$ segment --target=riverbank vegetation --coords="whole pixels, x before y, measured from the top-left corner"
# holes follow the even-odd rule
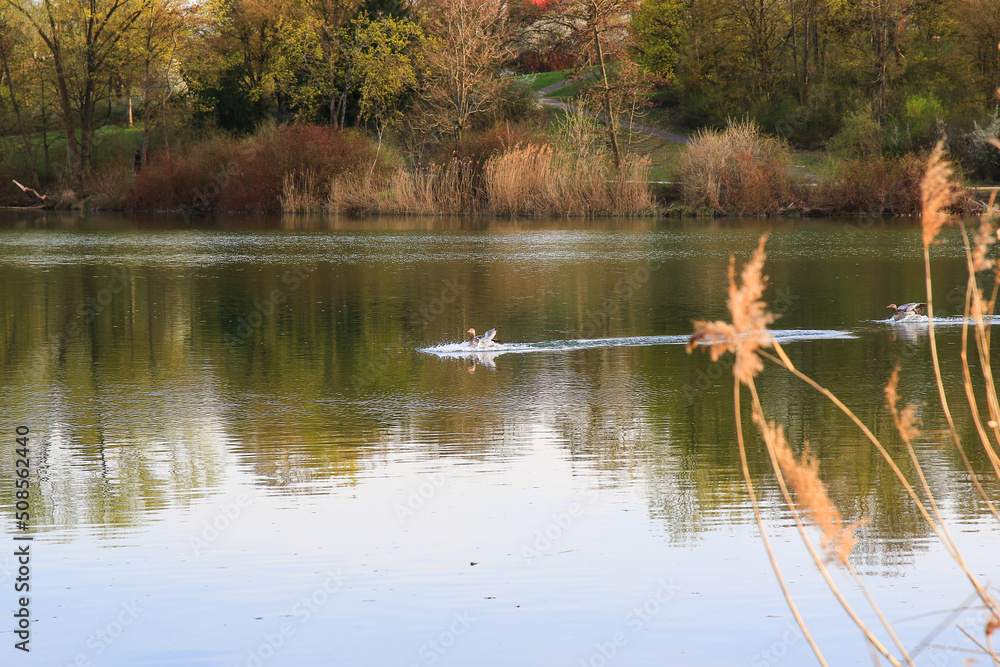
[[[918,212],[914,168],[943,134],[964,178],[976,184],[1000,181],[1000,154],[988,142],[999,131],[1000,0],[952,0],[928,4],[883,0],[861,4],[821,1],[758,4],[724,0],[219,0],[193,5],[175,0],[92,0],[87,6],[67,0],[0,0],[0,199],[3,203],[135,209],[388,212],[599,215],[671,212],[758,214],[821,212],[891,214]]]

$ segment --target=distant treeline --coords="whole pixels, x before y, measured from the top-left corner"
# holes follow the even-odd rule
[[[827,148],[858,159],[925,149],[945,131],[966,172],[981,179],[1000,178],[1000,159],[984,140],[999,129],[996,94],[1000,79],[1000,0],[205,0],[0,0],[0,175],[5,185],[14,177],[30,185],[89,194],[108,168],[142,170],[152,158],[219,135],[248,136],[264,125],[320,124],[338,131],[354,127],[416,168],[458,159],[489,159],[492,155],[475,155],[498,125],[523,122],[537,112],[516,75],[589,66],[594,72],[579,100],[613,119],[652,101],[674,111],[673,118],[690,129],[725,127],[729,119],[747,118],[798,147]],[[625,162],[616,123],[608,123],[603,140],[616,170]],[[108,127],[135,128],[130,134],[107,132]]]

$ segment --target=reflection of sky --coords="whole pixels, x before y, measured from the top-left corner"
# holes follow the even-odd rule
[[[672,545],[650,520],[644,497],[632,486],[608,486],[591,467],[572,462],[544,429],[523,456],[438,461],[402,453],[361,474],[354,487],[331,485],[308,496],[266,491],[238,472],[210,499],[160,511],[141,529],[62,528],[35,541],[33,664],[69,664],[79,652],[102,664],[248,664],[248,651],[290,630],[281,649],[264,664],[428,664],[433,653],[443,665],[575,664],[617,641],[617,664],[745,664],[786,636],[791,618],[777,588],[755,528],[749,523],[721,525],[700,534],[696,545]],[[784,517],[771,516],[768,528],[792,592],[833,664],[867,664],[863,645],[838,611]],[[912,569],[920,578],[868,577],[868,586],[891,620],[951,609],[963,601],[968,587],[942,549],[917,552]],[[990,524],[956,526],[956,537],[976,572],[993,567],[998,531]],[[935,615],[901,622],[896,629],[912,648],[942,617]],[[116,621],[138,607],[138,617],[97,657],[97,631],[117,633]],[[788,645],[787,665],[812,662],[804,641]],[[864,603],[843,574],[833,574],[860,609]]]
[[[70,342],[66,367],[44,348],[15,361],[52,372],[45,377],[5,371],[24,385],[0,388],[34,418],[48,442],[41,487],[52,520],[34,543],[33,664],[69,664],[79,655],[97,664],[344,664],[348,665],[697,664],[810,664],[812,655],[797,635],[766,558],[733,460],[728,365],[701,386],[705,357],[684,355],[690,312],[665,307],[675,286],[653,279],[614,323],[626,345],[587,345],[479,360],[481,372],[469,374],[470,359],[441,359],[413,351],[462,330],[466,319],[497,324],[493,307],[510,309],[526,331],[514,344],[580,339],[583,318],[628,262],[710,259],[718,265],[712,307],[723,307],[725,259],[757,233],[656,230],[654,234],[540,230],[502,234],[271,234],[27,235],[1,265],[27,272],[38,285],[49,268],[85,262],[134,266],[135,292],[161,320],[150,324],[148,350],[141,330],[101,358],[82,336]],[[262,330],[235,355],[218,349],[199,307],[231,296],[214,292],[221,274],[245,289],[224,316],[244,314],[260,273],[275,283],[285,267],[327,262],[275,323],[339,308],[382,274],[371,263],[395,267],[402,277],[392,290],[427,271],[432,296],[457,265],[467,268],[470,253],[518,294],[474,302],[428,331],[389,330],[376,341],[391,369],[352,394],[341,373],[372,341],[328,347],[292,326],[270,341]],[[885,340],[910,359],[901,390],[908,400],[933,400],[927,365],[908,347],[926,336],[855,315],[866,308],[831,292],[813,303],[801,298],[781,321],[796,363],[824,360],[852,403],[871,408],[873,362]],[[970,586],[926,530],[862,528],[857,560],[873,593],[910,648],[965,598]],[[870,664],[868,653],[809,562],[768,479],[762,492],[769,529],[787,581],[832,664]],[[993,572],[999,532],[964,495],[968,487],[951,451],[929,441],[918,443],[949,517],[973,570],[987,579]],[[837,444],[830,457],[869,451],[802,395],[801,385],[771,375],[760,384],[764,403],[803,440]],[[919,252],[885,251],[877,242],[845,247],[841,236],[793,233],[773,238],[774,279],[833,257],[841,262],[919,259]],[[888,524],[878,493],[892,486],[876,476],[850,514],[873,510]],[[824,460],[824,470],[849,493],[858,468]],[[803,336],[811,307],[825,317],[813,334]],[[695,288],[677,302],[710,311]],[[304,320],[326,336],[339,319]],[[860,609],[864,604],[844,575],[833,573]],[[559,292],[582,286],[593,290],[577,302]],[[567,315],[537,313],[540,298]],[[967,645],[951,624],[946,643]],[[426,303],[428,295],[411,290],[408,303]],[[840,279],[821,270],[823,288]],[[785,278],[804,291],[817,285]]]

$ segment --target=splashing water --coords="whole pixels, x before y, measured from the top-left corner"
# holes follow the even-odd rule
[[[621,337],[613,338],[556,340],[537,342],[500,344],[487,348],[473,348],[468,342],[448,343],[416,349],[420,352],[446,358],[464,358],[485,355],[492,357],[502,354],[544,352],[567,352],[582,349],[668,345],[687,345],[690,335],[679,335]],[[847,331],[829,330],[775,330],[770,332],[776,341],[783,343],[797,341],[857,338],[855,334]]]

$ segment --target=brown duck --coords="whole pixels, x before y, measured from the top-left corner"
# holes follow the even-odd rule
[[[469,335],[469,341],[470,346],[477,349],[491,347],[498,344],[502,344],[500,340],[495,339],[496,332],[498,327],[494,327],[480,336],[477,336],[474,328],[470,328],[467,332]]]
[[[898,306],[892,303],[886,307],[895,311],[891,318],[894,320],[900,320],[905,318],[912,314],[921,315],[925,315],[926,313],[927,303],[908,303]]]

